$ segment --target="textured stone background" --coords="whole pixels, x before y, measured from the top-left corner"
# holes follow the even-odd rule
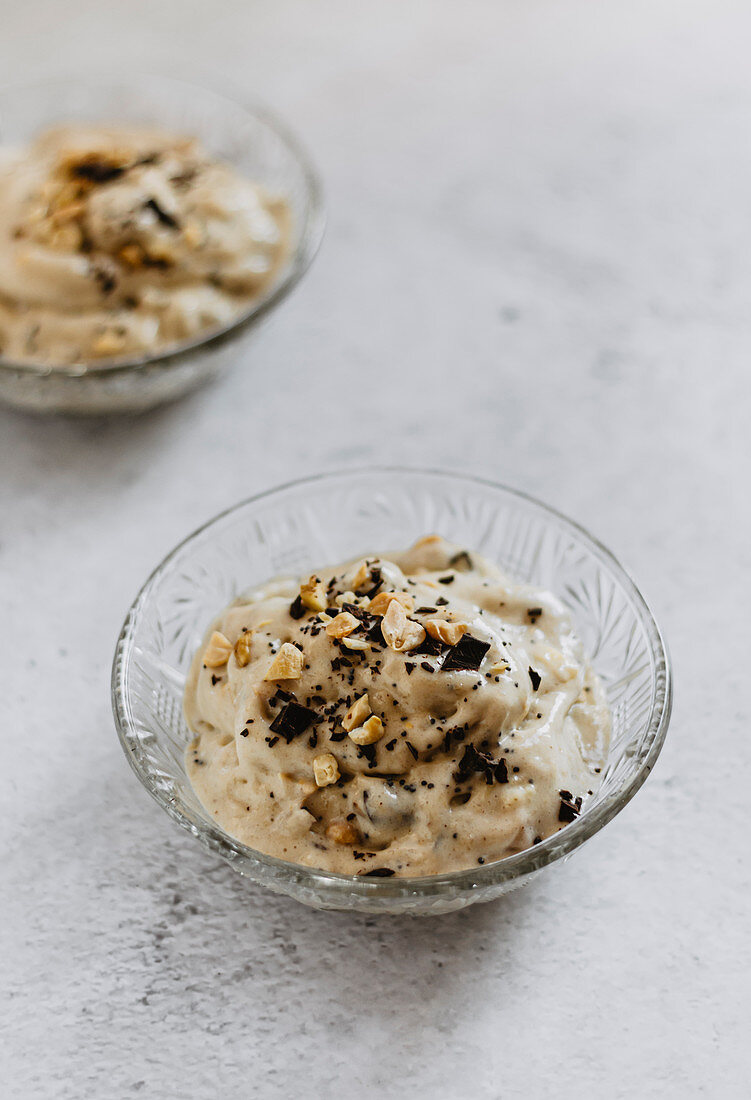
[[[3,798],[2,1095],[14,1098],[243,1097],[747,1097],[749,916],[748,544],[751,143],[751,8],[733,0],[530,0],[357,4],[350,1],[5,2],[0,71],[8,80],[101,63],[224,79],[273,103],[306,138],[325,179],[331,221],[322,252],[308,278],[268,325],[233,376],[175,406],[132,422],[45,422],[0,411],[0,642]],[[175,828],[139,787],[116,745],[107,692],[111,654],[123,614],[145,575],[180,537],[223,506],[305,471],[385,459],[476,471],[534,492],[592,528],[631,568],[652,602],[674,652],[677,694],[672,729],[656,773],[625,812],[569,863],[526,891],[495,904],[424,922],[315,913],[246,885]]]

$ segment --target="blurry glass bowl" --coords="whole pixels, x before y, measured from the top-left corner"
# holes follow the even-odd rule
[[[27,411],[99,414],[142,411],[182,395],[214,377],[241,358],[244,347],[261,320],[282,301],[307,270],[319,246],[325,222],[320,184],[315,170],[294,136],[266,109],[241,105],[215,92],[174,79],[147,75],[118,78],[64,79],[0,89],[0,145],[25,146],[45,128],[66,123],[139,124],[197,137],[210,154],[233,165],[240,173],[288,199],[293,214],[290,255],[268,290],[228,325],[152,355],[88,365],[56,366],[14,363],[0,356],[0,400]]]
[[[653,767],[665,737],[671,709],[671,675],[666,648],[650,610],[630,577],[604,547],[574,522],[520,492],[477,479],[441,472],[378,468],[310,478],[264,493],[221,514],[182,542],[152,574],[131,607],[116,647],[112,684],[113,711],[123,750],[141,782],[171,817],[248,879],[315,907],[386,913],[436,914],[494,898],[524,884],[555,861],[565,858],[612,819],[636,793]],[[212,619],[245,589],[279,575],[292,575],[367,553],[402,548],[431,531],[482,553],[516,579],[548,588],[568,605],[580,638],[605,684],[613,717],[612,743],[600,790],[579,818],[535,847],[493,863],[429,877],[363,878],[302,867],[252,850],[225,833],[203,809],[186,775],[184,751],[192,737],[182,715],[182,694],[191,659]]]

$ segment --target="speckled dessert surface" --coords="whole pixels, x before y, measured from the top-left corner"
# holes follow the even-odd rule
[[[247,846],[288,861],[342,873],[385,877],[439,874],[489,863],[533,846],[575,820],[596,790],[606,757],[611,722],[603,687],[587,661],[564,606],[549,592],[514,583],[481,555],[432,534],[408,549],[323,567],[304,579],[272,582],[243,596],[220,614],[194,656],[185,694],[185,717],[196,736],[185,753],[189,778],[211,818]]]
[[[3,1100],[107,1100],[327,1097],[337,1100],[538,1100],[601,1097],[611,1100],[746,1100],[751,1076],[747,848],[751,746],[748,684],[751,521],[748,514],[749,332],[751,273],[746,225],[751,189],[749,6],[734,0],[538,0],[354,4],[349,0],[84,3],[5,4],[0,60],[4,80],[26,80],[55,67],[85,72],[95,56],[114,69],[217,71],[288,118],[322,168],[331,218],[316,269],[270,321],[240,371],[182,403],[139,419],[81,424],[0,413],[0,636],[3,828],[0,1014]],[[595,839],[522,891],[445,916],[419,920],[313,911],[249,884],[170,821],[140,787],[116,742],[108,693],[112,650],[125,613],[144,578],[182,537],[223,508],[305,473],[385,461],[455,468],[515,485],[555,505],[596,534],[634,573],[669,641],[676,675],[674,715],[663,753],[643,790]],[[718,745],[729,766],[716,774],[707,752]]]
[[[34,363],[57,367],[143,357],[172,348],[237,320],[272,282],[288,251],[290,212],[284,197],[273,195],[226,163],[211,158],[195,139],[147,128],[112,125],[59,125],[37,136],[29,145],[17,148],[0,145],[0,355],[12,362]]]

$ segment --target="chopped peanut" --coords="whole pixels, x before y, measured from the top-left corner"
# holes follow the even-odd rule
[[[369,701],[368,692],[357,698],[345,715],[342,721],[343,728],[348,732],[361,725],[371,713],[371,709]]]
[[[426,632],[432,637],[446,644],[451,646],[455,645],[466,632],[468,628],[467,624],[460,622],[449,622],[444,619],[432,618],[425,620],[424,625]]]
[[[392,600],[389,604],[381,624],[381,631],[384,638],[389,647],[397,652],[406,652],[418,647],[423,641],[425,637],[425,630],[417,623],[408,619],[404,608],[399,601]]]
[[[383,737],[385,730],[382,720],[377,715],[373,715],[360,726],[350,731],[349,734],[350,739],[357,745],[367,745],[375,743]]]
[[[302,584],[300,590],[300,597],[303,604],[310,609],[316,611],[324,611],[327,605],[325,588],[319,578],[311,576],[308,581]]]
[[[360,563],[359,567],[352,580],[352,588],[356,590],[361,587],[362,587],[370,580],[371,572],[367,562],[365,560]]]
[[[314,758],[313,763],[314,778],[317,786],[322,787],[336,783],[340,775],[336,758],[331,753],[325,753]]]
[[[241,667],[245,667],[249,664],[251,657],[251,650],[252,630],[242,632],[235,645],[234,651],[237,664]]]
[[[370,644],[367,640],[350,637],[343,637],[341,640],[343,646],[354,651],[365,651],[370,648]]]
[[[355,616],[348,612],[343,612],[328,622],[325,629],[328,636],[335,638],[344,638],[358,628],[360,622]]]
[[[303,653],[291,643],[286,642],[281,647],[264,677],[264,681],[270,681],[284,679],[296,679],[301,677],[303,664]]]
[[[339,844],[355,844],[361,842],[361,835],[359,829],[354,825],[344,819],[338,819],[331,822],[326,830],[326,836]]]
[[[210,668],[220,667],[226,663],[231,653],[233,648],[231,643],[223,633],[216,631],[212,633],[203,657],[203,664]]]
[[[392,601],[397,601],[404,607],[405,611],[412,611],[414,607],[414,602],[412,596],[404,592],[380,592],[370,602],[368,610],[375,615],[384,615]]]

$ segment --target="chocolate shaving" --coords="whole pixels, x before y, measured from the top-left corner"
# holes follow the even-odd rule
[[[541,682],[541,675],[529,666],[528,671],[531,683],[534,691],[537,691],[539,687]]]
[[[362,873],[362,877],[391,877],[395,875],[395,870],[384,867],[382,868],[376,868],[366,872]]]
[[[437,578],[438,583],[445,585],[449,585],[453,583],[456,578],[452,575],[445,575],[447,576]]]
[[[170,213],[164,210],[154,198],[149,198],[144,204],[144,206],[154,212],[159,222],[169,228],[175,229],[178,228],[178,222]]]
[[[306,609],[302,602],[301,596],[299,594],[293,601],[290,606],[289,613],[293,619],[298,620],[304,616]]]
[[[491,785],[495,782],[503,784],[508,782],[508,772],[506,762],[503,758],[496,762],[490,755],[477,750],[473,744],[466,746],[455,773],[455,777],[458,782],[464,782],[474,774],[482,774],[487,784]]]
[[[419,759],[418,758],[418,751],[414,745],[408,740],[405,741],[406,746],[415,760]]]
[[[491,644],[484,642],[471,635],[465,633],[454,646],[450,648],[441,666],[443,671],[458,670],[474,671],[478,670]]]
[[[371,599],[377,594],[382,585],[382,572],[378,567],[369,569],[371,583],[372,587],[363,593],[362,593],[366,598]],[[356,592],[361,593],[361,588],[357,588]]]

